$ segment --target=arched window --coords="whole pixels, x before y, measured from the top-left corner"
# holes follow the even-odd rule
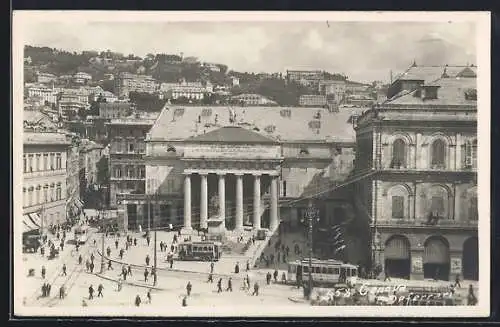
[[[392,159],[391,168],[400,168],[405,166],[405,158],[406,146],[405,142],[401,139],[398,139],[394,141],[393,146]]]
[[[444,168],[445,166],[445,153],[446,145],[444,141],[440,139],[436,139],[432,144],[431,149],[431,167],[434,168]]]
[[[474,220],[474,221],[478,220],[478,211],[477,196],[472,196],[469,201],[469,205],[468,216],[469,220]]]
[[[404,217],[404,197],[402,196],[392,196],[392,218],[395,219],[403,219]]]

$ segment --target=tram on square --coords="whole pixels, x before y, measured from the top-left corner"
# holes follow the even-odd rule
[[[209,241],[193,242],[189,241],[178,244],[177,251],[178,255],[178,259],[182,261],[218,261],[222,254],[222,243],[213,241]]]
[[[75,244],[84,244],[86,243],[88,239],[88,235],[89,229],[87,226],[79,226],[75,228],[74,233]]]
[[[333,286],[337,284],[349,284],[353,285],[356,283],[359,271],[358,270],[358,266],[332,259],[325,260],[315,259],[311,259],[311,273],[313,284],[323,286]],[[303,259],[301,260],[296,260],[288,263],[288,267],[287,282],[291,284],[295,284],[308,281],[310,272],[309,271],[309,259]]]

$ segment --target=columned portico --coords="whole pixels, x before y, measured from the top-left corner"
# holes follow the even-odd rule
[[[239,231],[243,230],[243,174],[237,174],[236,177],[236,213],[235,226],[235,230]]]
[[[256,229],[260,229],[261,227],[261,208],[260,206],[261,202],[260,175],[258,174],[254,174],[254,186],[253,211],[253,228]]]
[[[274,230],[278,225],[279,224],[278,217],[278,193],[277,176],[271,176],[271,191],[270,189],[271,196],[270,217],[270,230]]]
[[[206,229],[207,227],[208,213],[208,187],[207,174],[201,174],[201,191],[200,212],[200,228],[202,229]]]
[[[225,178],[224,174],[220,173],[218,175],[218,183],[219,203],[219,218],[221,219],[223,227],[225,226],[226,208],[226,204],[225,200],[226,196],[225,191]]]

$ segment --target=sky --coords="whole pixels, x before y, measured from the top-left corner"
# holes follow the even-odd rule
[[[389,81],[391,69],[397,75],[412,64],[414,60],[420,65],[457,65],[476,64],[476,35],[475,24],[470,22],[453,22],[440,23],[418,22],[171,22],[44,22],[27,24],[23,30],[24,43],[35,46],[45,46],[72,51],[93,50],[102,51],[107,50],[144,56],[148,53],[164,53],[198,57],[202,61],[226,64],[232,70],[254,72],[284,72],[288,69],[317,69],[346,74],[351,81],[370,82],[376,80]]]

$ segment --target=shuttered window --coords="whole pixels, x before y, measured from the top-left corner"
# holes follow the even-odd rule
[[[433,196],[431,199],[431,211],[434,215],[438,215],[440,217],[444,217],[445,212],[444,207],[444,200],[442,197],[438,196]]]
[[[392,218],[396,219],[400,219],[404,218],[404,197],[402,196],[392,196]]]
[[[404,259],[410,259],[410,248],[408,240],[402,237],[393,238],[386,244],[384,253],[385,259],[399,260]]]
[[[431,166],[437,168],[444,168],[445,164],[445,143],[443,140],[437,139],[439,140],[435,140],[432,144],[431,153]]]
[[[401,139],[397,139],[393,144],[393,152],[392,163],[391,167],[393,168],[397,168],[404,167],[405,165],[405,144],[403,140]]]
[[[425,246],[424,257],[423,263],[426,264],[426,263],[441,264],[447,263],[450,261],[449,254],[449,250],[447,245],[441,240],[437,239],[433,239],[428,241]]]

